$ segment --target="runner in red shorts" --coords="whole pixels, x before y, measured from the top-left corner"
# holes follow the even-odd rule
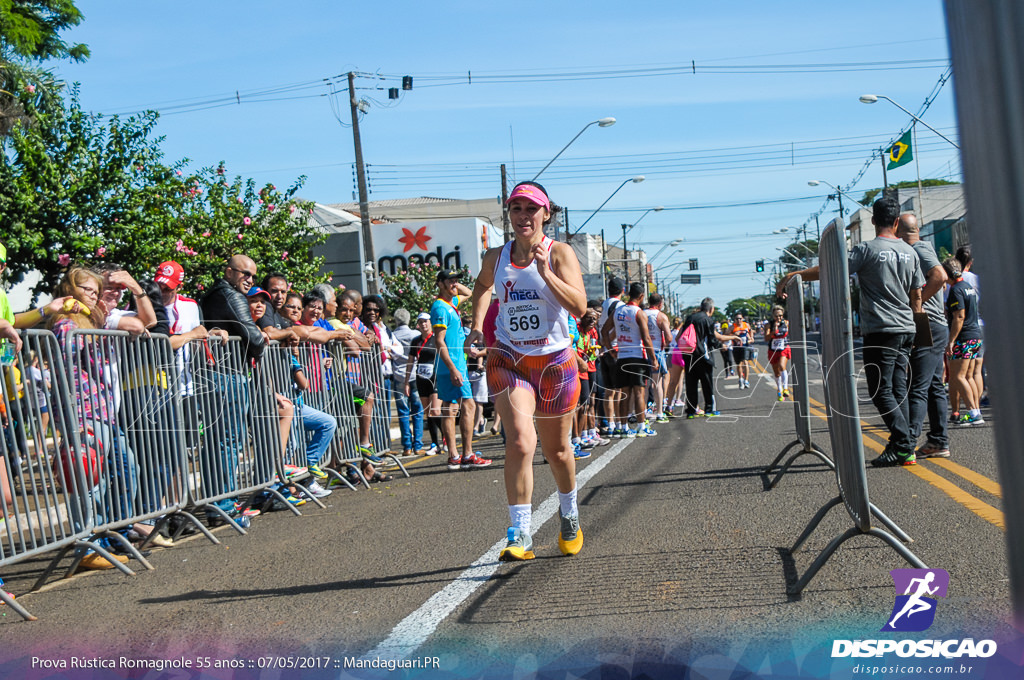
[[[552,205],[543,187],[530,181],[516,185],[507,202],[515,239],[486,253],[473,293],[474,324],[464,346],[471,357],[476,353],[471,344],[482,341],[482,325],[494,289],[500,306],[495,327],[495,346],[488,351],[487,370],[488,388],[506,431],[505,486],[511,522],[507,534],[507,544],[498,557],[504,561],[533,559],[531,531],[533,476],[533,458],[538,442],[554,476],[559,495],[561,523],[558,545],[564,555],[578,554],[583,542],[578,513],[574,455],[570,442],[571,425],[580,392],[576,358],[569,331],[569,313],[580,317],[586,310],[586,297],[579,262],[571,247],[545,237],[543,227],[560,208]]]
[[[785,311],[781,306],[776,305],[771,309],[772,317],[765,331],[765,339],[769,346],[768,358],[773,370],[778,389],[778,400],[782,401],[789,397],[788,384],[788,363],[791,358],[791,352],[788,335],[788,322],[784,319]]]

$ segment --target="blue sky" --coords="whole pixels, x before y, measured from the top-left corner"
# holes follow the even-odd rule
[[[306,174],[301,196],[324,203],[352,201],[354,155],[346,92],[336,96],[337,118],[324,80],[352,71],[381,74],[385,79],[358,78],[357,85],[371,107],[359,124],[374,200],[420,196],[479,198],[500,195],[499,166],[504,162],[513,178],[529,179],[589,121],[614,115],[614,127],[590,127],[541,178],[556,202],[569,208],[570,224],[577,227],[627,178],[642,174],[647,181],[624,186],[586,228],[619,239],[622,228],[656,205],[667,210],[648,214],[629,235],[652,255],[671,239],[685,239],[683,258],[698,257],[705,284],[685,290],[688,303],[710,294],[723,303],[764,290],[754,273],[754,259],[773,258],[789,238],[770,232],[803,224],[822,207],[827,189],[806,186],[810,178],[847,186],[855,179],[872,152],[890,142],[910,119],[887,101],[865,106],[856,99],[865,92],[884,93],[916,113],[936,85],[948,57],[941,3],[932,1],[834,3],[786,2],[678,2],[440,3],[234,2],[79,0],[86,21],[66,37],[89,45],[94,56],[83,64],[55,64],[59,76],[80,83],[84,107],[97,112],[122,114],[147,108],[163,111],[158,130],[168,160],[187,158],[198,168],[226,160],[229,172],[284,186]],[[960,179],[957,151],[924,128],[918,128],[921,176]],[[955,139],[952,80],[940,90],[923,119]],[[857,197],[882,181],[878,160],[849,192]],[[414,88],[390,103],[385,87],[400,87],[399,76],[412,75]],[[243,102],[214,107],[174,108],[232,98],[237,91]],[[914,163],[892,172],[889,181],[915,179]],[[617,72],[621,77],[579,77],[583,72]],[[698,73],[661,70],[695,64]],[[834,201],[820,219],[823,226],[835,213]],[[781,201],[733,207],[706,206]]]

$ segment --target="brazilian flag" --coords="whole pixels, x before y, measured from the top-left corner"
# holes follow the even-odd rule
[[[911,137],[912,131],[908,130],[900,139],[891,146],[888,150],[889,162],[886,168],[890,170],[900,167],[913,160],[911,145]]]

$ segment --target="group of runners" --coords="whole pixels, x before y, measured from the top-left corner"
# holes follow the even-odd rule
[[[737,336],[736,340],[726,341],[721,344],[721,352],[728,375],[737,377],[739,389],[750,389],[749,374],[751,365],[758,355],[753,346],[756,334],[760,333],[769,347],[768,360],[772,369],[777,388],[777,399],[781,402],[790,397],[788,364],[792,357],[789,341],[789,326],[783,307],[776,305],[771,308],[769,320],[757,322],[753,327],[746,321],[743,312],[737,312],[732,323],[722,322],[721,333]]]

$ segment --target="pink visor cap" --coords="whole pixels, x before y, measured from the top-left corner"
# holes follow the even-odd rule
[[[540,188],[526,184],[521,184],[516,187],[506,201],[506,205],[510,204],[515,198],[524,198],[550,211],[551,204],[547,195]]]

